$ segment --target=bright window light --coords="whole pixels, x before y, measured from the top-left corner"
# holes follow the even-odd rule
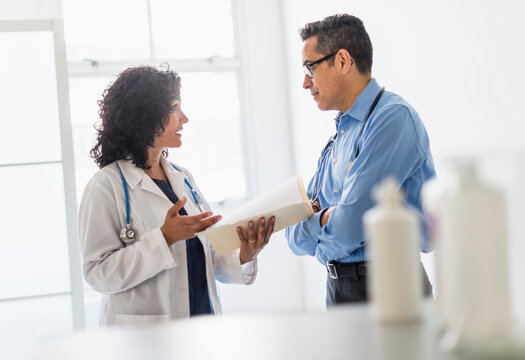
[[[99,61],[105,60],[144,59],[149,57],[149,39],[147,2],[143,0],[101,0],[79,1],[63,0],[64,23],[68,61],[80,61],[86,59],[93,59]]]
[[[53,35],[51,31],[29,32],[0,32],[0,49],[9,49],[9,51],[3,51],[0,60],[0,77],[1,81],[0,92],[0,129],[0,164],[45,161],[59,161],[61,157],[57,89],[55,73]]]
[[[214,56],[230,57],[234,56],[234,41],[231,5],[229,0],[196,0],[192,1],[182,0],[151,0],[152,30],[155,52],[155,56],[159,58],[206,58]]]

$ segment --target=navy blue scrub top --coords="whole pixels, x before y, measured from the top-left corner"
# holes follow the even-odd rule
[[[196,237],[186,240],[186,248],[188,272],[189,303],[190,305],[190,316],[202,314],[208,314],[212,313],[208,291],[204,250],[201,241]],[[172,203],[176,203],[179,199],[173,191],[168,181],[156,179],[152,179],[168,198]],[[180,215],[188,215],[183,207],[179,212]]]

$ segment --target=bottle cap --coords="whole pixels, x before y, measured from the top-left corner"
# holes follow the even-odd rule
[[[373,196],[376,201],[381,205],[390,207],[395,206],[401,203],[403,199],[403,197],[396,179],[392,177],[388,177],[376,187],[374,188],[373,192]]]
[[[477,177],[477,169],[475,161],[472,159],[463,159],[459,161],[456,161],[455,166],[458,175],[460,180],[464,182],[469,182],[474,181]]]

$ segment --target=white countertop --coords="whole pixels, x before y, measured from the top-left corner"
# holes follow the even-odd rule
[[[420,322],[402,325],[380,325],[374,319],[369,305],[340,306],[325,312],[270,315],[237,315],[207,316],[177,321],[153,327],[129,328],[118,327],[79,332],[43,345],[37,351],[34,360],[107,360],[124,359],[128,360],[143,359],[159,360],[198,359],[269,359],[273,360],[308,359],[339,359],[438,360],[459,358],[439,350],[439,333],[433,303],[429,300],[425,305],[424,317]]]

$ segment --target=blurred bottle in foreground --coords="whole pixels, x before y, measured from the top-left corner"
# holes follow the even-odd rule
[[[458,161],[453,164],[451,180],[445,181],[436,179],[428,183],[423,190],[424,208],[429,217],[430,231],[436,253],[437,283],[438,287],[437,300],[444,331],[442,346],[444,350],[451,350],[475,356],[481,355],[485,358],[514,358],[518,350],[512,336],[513,327],[511,310],[507,254],[508,246],[504,196],[500,191],[482,182],[479,178],[473,161]]]
[[[369,285],[371,301],[375,315],[380,322],[400,324],[417,321],[421,319],[423,290],[419,254],[419,229],[418,216],[404,204],[402,193],[396,180],[392,178],[388,178],[373,191],[373,195],[378,205],[366,212],[363,219],[369,240],[368,248],[370,268]]]

